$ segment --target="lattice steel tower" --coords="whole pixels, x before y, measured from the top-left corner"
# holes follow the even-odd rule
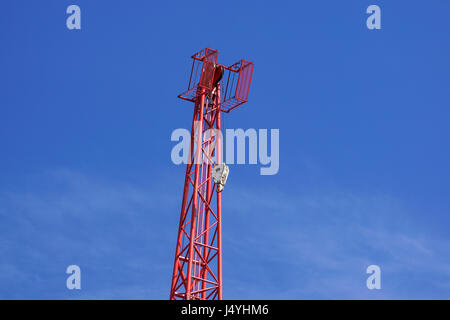
[[[186,170],[172,281],[169,299],[222,299],[222,193],[228,174],[228,168],[222,161],[221,112],[229,112],[247,101],[254,65],[251,61],[242,60],[228,67],[218,64],[218,51],[206,48],[192,56],[193,62],[188,86],[188,90],[178,96],[182,99],[194,102],[194,111],[191,129],[190,151]]]

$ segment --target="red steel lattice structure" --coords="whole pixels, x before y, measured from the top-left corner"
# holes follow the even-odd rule
[[[200,300],[213,299],[222,299],[222,195],[212,176],[212,169],[221,162],[222,157],[221,128],[221,112],[229,112],[247,101],[254,65],[251,61],[242,60],[228,67],[217,64],[218,51],[209,48],[205,48],[192,56],[193,62],[188,86],[188,90],[177,96],[182,99],[194,102],[194,113],[192,121],[190,151],[186,170],[173,273],[170,294],[170,299]]]

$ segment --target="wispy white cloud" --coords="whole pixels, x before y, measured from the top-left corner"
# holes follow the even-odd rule
[[[354,299],[365,298],[445,298],[450,296],[450,291],[441,285],[450,281],[450,241],[431,234],[417,222],[400,200],[386,195],[370,195],[336,189],[312,193],[298,192],[286,193],[265,188],[233,188],[226,197],[234,200],[225,205],[230,215],[225,231],[227,249],[235,255],[233,268],[240,268],[249,273],[258,274],[259,280],[253,279],[246,286],[252,286],[257,298],[295,298]],[[370,264],[381,265],[383,289],[377,292],[366,289],[366,278],[365,269]],[[237,283],[246,279],[233,279]],[[275,270],[271,272],[264,271],[271,268]],[[248,228],[254,230],[249,233]]]
[[[172,253],[175,242],[175,233],[168,228],[177,222],[178,202],[165,192],[155,187],[140,188],[126,183],[91,177],[68,170],[58,170],[34,176],[41,188],[17,192],[7,192],[0,194],[0,255],[2,259],[0,263],[0,297],[5,298],[73,298],[87,297],[100,299],[107,298],[144,298],[145,292],[149,294],[148,298],[165,298],[168,291]],[[82,270],[83,289],[78,294],[65,289],[65,268],[70,264],[79,264]]]
[[[410,213],[406,205],[399,199],[383,194],[365,194],[336,188],[309,192],[296,190],[284,191],[261,186],[249,188],[235,183],[223,193],[224,225],[224,293],[226,298],[307,299],[347,299],[448,298],[450,294],[450,240],[428,232]],[[164,179],[157,179],[158,185],[141,186],[89,176],[68,170],[57,170],[33,177],[35,187],[20,191],[0,193],[0,256],[0,298],[17,298],[100,299],[133,298],[166,299],[169,287],[179,210],[179,191],[165,186]],[[79,264],[82,269],[82,292],[69,291],[65,287],[65,268],[70,264]],[[366,277],[365,268],[371,264],[379,264],[382,270],[382,291],[369,291],[365,285]],[[167,177],[167,186],[173,182]]]

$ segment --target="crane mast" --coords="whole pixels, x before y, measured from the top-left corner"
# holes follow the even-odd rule
[[[200,300],[217,299],[222,299],[222,193],[228,174],[228,168],[222,161],[221,113],[230,111],[246,102],[248,95],[253,69],[253,63],[242,60],[228,67],[217,64],[218,51],[206,48],[192,56],[193,62],[188,89],[177,97],[195,103],[191,128],[190,151],[186,168],[182,201],[170,295],[170,299]]]

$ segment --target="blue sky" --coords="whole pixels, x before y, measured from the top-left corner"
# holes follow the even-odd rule
[[[187,85],[191,54],[205,47],[219,49],[219,62],[228,65],[244,57],[256,64],[248,103],[225,116],[226,128],[280,128],[280,172],[273,176],[259,176],[259,165],[232,165],[223,198],[224,278],[224,299],[450,299],[450,153],[449,148],[450,26],[448,1],[232,1],[207,3],[187,1],[35,1],[3,0],[0,13],[0,299],[168,299],[185,168],[172,164],[170,135],[175,128],[190,128],[193,104],[175,98]],[[382,267],[382,290],[367,290],[365,269],[373,263]],[[381,6],[382,30],[367,30],[365,10],[371,3]],[[82,274],[82,290],[66,290],[67,265],[79,264]],[[66,29],[66,9],[71,3],[81,6],[82,30]]]

